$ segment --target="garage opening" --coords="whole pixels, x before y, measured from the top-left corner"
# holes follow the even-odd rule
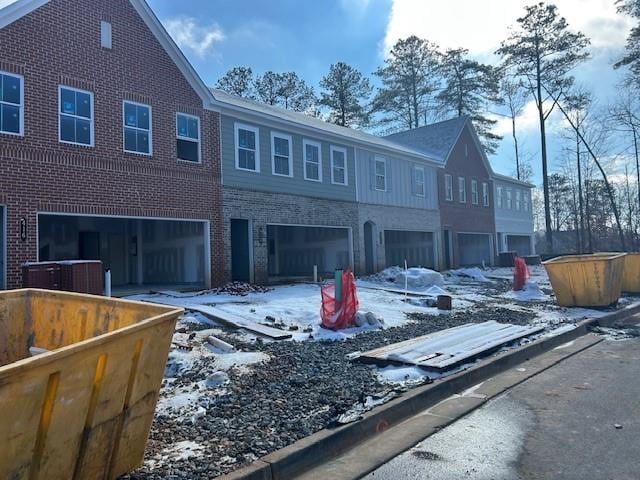
[[[95,217],[67,216],[40,214],[38,219],[39,261],[50,261],[80,259],[85,260],[101,260],[106,268],[110,268],[113,289],[122,292],[130,287],[161,288],[202,288],[208,284],[207,233],[206,222]]]
[[[491,246],[490,235],[486,234],[482,234],[458,233],[459,262],[461,266],[481,265],[483,262],[488,265],[491,264]]]
[[[395,266],[404,266],[405,259],[409,267],[420,267],[435,268],[434,241],[434,237],[432,232],[407,231],[385,230],[384,234],[385,246],[386,267]]]
[[[521,235],[507,235],[507,243],[508,251],[516,251],[519,256],[532,255],[531,248],[530,236]]]
[[[349,267],[352,263],[351,233],[349,228],[338,227],[295,226],[267,225],[268,258],[268,272],[270,277],[312,277],[315,264],[318,269],[318,274],[325,277],[333,274],[336,269]]]

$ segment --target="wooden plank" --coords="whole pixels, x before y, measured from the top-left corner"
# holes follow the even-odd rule
[[[256,323],[239,316],[219,309],[215,307],[202,305],[186,305],[184,308],[201,313],[211,320],[236,328],[248,330],[248,331],[274,339],[279,340],[292,338],[292,334],[278,329]]]
[[[381,286],[367,285],[363,285],[357,284],[357,289],[378,290],[398,294],[424,298],[434,298],[439,294],[428,293],[409,290],[406,291],[402,289],[390,288]]]
[[[393,364],[398,365],[415,365],[429,370],[442,371],[453,367],[523,337],[542,331],[545,327],[529,327],[504,324],[493,321],[489,321],[478,324],[467,324],[383,347],[362,354],[357,358],[361,361],[385,365]]]

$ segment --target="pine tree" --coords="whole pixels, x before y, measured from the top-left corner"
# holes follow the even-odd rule
[[[639,22],[632,29],[627,37],[626,50],[626,54],[618,61],[614,64],[614,68],[628,66],[630,71],[630,75],[629,79],[631,84],[637,88],[640,87],[640,0],[615,0],[618,7],[618,12],[627,14]]]
[[[516,75],[520,76],[528,87],[537,107],[540,127],[541,151],[547,251],[553,251],[553,237],[550,207],[546,134],[546,121],[556,104],[555,100],[571,85],[573,79],[568,73],[576,65],[587,58],[588,54],[585,50],[590,41],[581,33],[569,32],[566,20],[558,14],[556,5],[539,3],[526,8],[525,16],[517,19],[517,26],[507,40],[503,41],[497,52]],[[550,96],[553,101],[549,106]]]
[[[398,40],[391,50],[389,56],[385,61],[385,65],[377,70],[375,74],[380,78],[382,86],[377,92],[373,102],[372,111],[384,114],[379,123],[398,128],[415,128],[427,123],[428,119],[434,114],[434,96],[439,86],[439,80],[436,74],[438,67],[438,60],[437,47],[429,42],[414,36],[404,39]]]
[[[442,111],[446,113],[453,113],[458,116],[469,116],[481,138],[486,152],[490,154],[494,154],[502,137],[491,132],[491,128],[497,121],[484,116],[489,104],[500,102],[499,93],[499,80],[500,76],[497,69],[489,65],[482,64],[470,58],[467,49],[459,48],[457,49],[450,49],[441,55],[440,62],[440,72],[444,82],[444,88],[437,96],[437,100]]]
[[[372,89],[368,79],[359,71],[353,67],[343,62],[339,62],[331,65],[329,72],[320,80],[321,93],[320,104],[329,108],[329,121],[336,124],[349,127],[362,127],[367,125],[369,121],[369,115],[366,105]]]
[[[247,98],[254,98],[254,91],[253,86],[254,82],[252,69],[249,67],[238,66],[226,72],[225,75],[218,80],[216,87],[231,94]]]
[[[267,71],[262,75],[257,77],[254,83],[257,99],[269,105],[279,106],[286,109],[303,112],[310,109],[316,104],[316,98],[312,88],[294,72],[277,73],[272,71]]]

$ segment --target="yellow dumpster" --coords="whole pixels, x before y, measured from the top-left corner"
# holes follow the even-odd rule
[[[0,292],[0,479],[113,479],[136,468],[142,460],[176,321],[182,309],[73,293],[25,289]]]
[[[603,307],[615,304],[618,300],[621,294],[625,253],[608,253],[606,254],[582,255],[574,255],[558,257],[543,263],[547,272],[559,305],[564,306]]]
[[[640,293],[640,253],[627,253],[625,257],[622,286],[622,291],[630,293]]]

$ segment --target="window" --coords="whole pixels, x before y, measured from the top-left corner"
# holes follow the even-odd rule
[[[386,161],[383,159],[375,159],[375,181],[374,186],[375,190],[380,191],[386,191],[387,187],[386,182],[387,182],[386,167]]]
[[[503,208],[504,204],[503,195],[503,187],[498,186],[497,189],[497,204],[498,208]]]
[[[463,177],[458,177],[459,195],[459,202],[462,203],[466,203],[466,187],[465,178]]]
[[[260,172],[259,145],[259,129],[256,127],[235,123],[235,151],[236,169],[256,172]]]
[[[445,199],[448,201],[453,201],[453,187],[452,176],[448,174],[445,174],[444,178],[445,182]]]
[[[482,186],[483,194],[483,204],[486,208],[490,205],[489,192],[489,187],[488,183],[484,182],[483,182]]]
[[[346,185],[348,184],[346,163],[346,149],[339,147],[332,146],[330,151],[331,155],[331,178],[333,184]]]
[[[0,133],[16,135],[23,135],[23,78],[20,76],[0,72]]]
[[[414,167],[414,191],[415,195],[419,196],[424,197],[426,192],[425,179],[425,172],[424,167]]]
[[[472,200],[472,204],[477,205],[478,205],[479,201],[478,188],[477,181],[475,180],[471,180],[471,188]]]
[[[93,94],[89,92],[67,87],[59,86],[59,138],[60,142],[80,145],[93,146]]]
[[[521,207],[521,192],[520,190],[516,190],[515,195],[515,209],[518,211],[520,211]]]
[[[528,212],[530,207],[529,202],[529,196],[528,192],[525,191],[523,194],[523,203],[524,211],[527,212]]]
[[[321,157],[321,146],[319,142],[303,139],[303,152],[304,174],[304,179],[307,180],[321,182],[322,180]]]
[[[200,119],[194,116],[181,113],[176,113],[177,157],[180,160],[198,163],[200,160]]]
[[[507,189],[506,192],[506,208],[508,209],[512,209],[513,205],[512,198],[512,193],[511,189]]]
[[[291,147],[292,140],[291,136],[274,132],[271,132],[271,139],[272,165],[272,174],[282,176],[293,177],[293,171]]]
[[[151,113],[151,108],[150,106],[128,101],[123,101],[123,127],[124,149],[125,152],[151,155],[152,151],[151,128],[152,128]]]

